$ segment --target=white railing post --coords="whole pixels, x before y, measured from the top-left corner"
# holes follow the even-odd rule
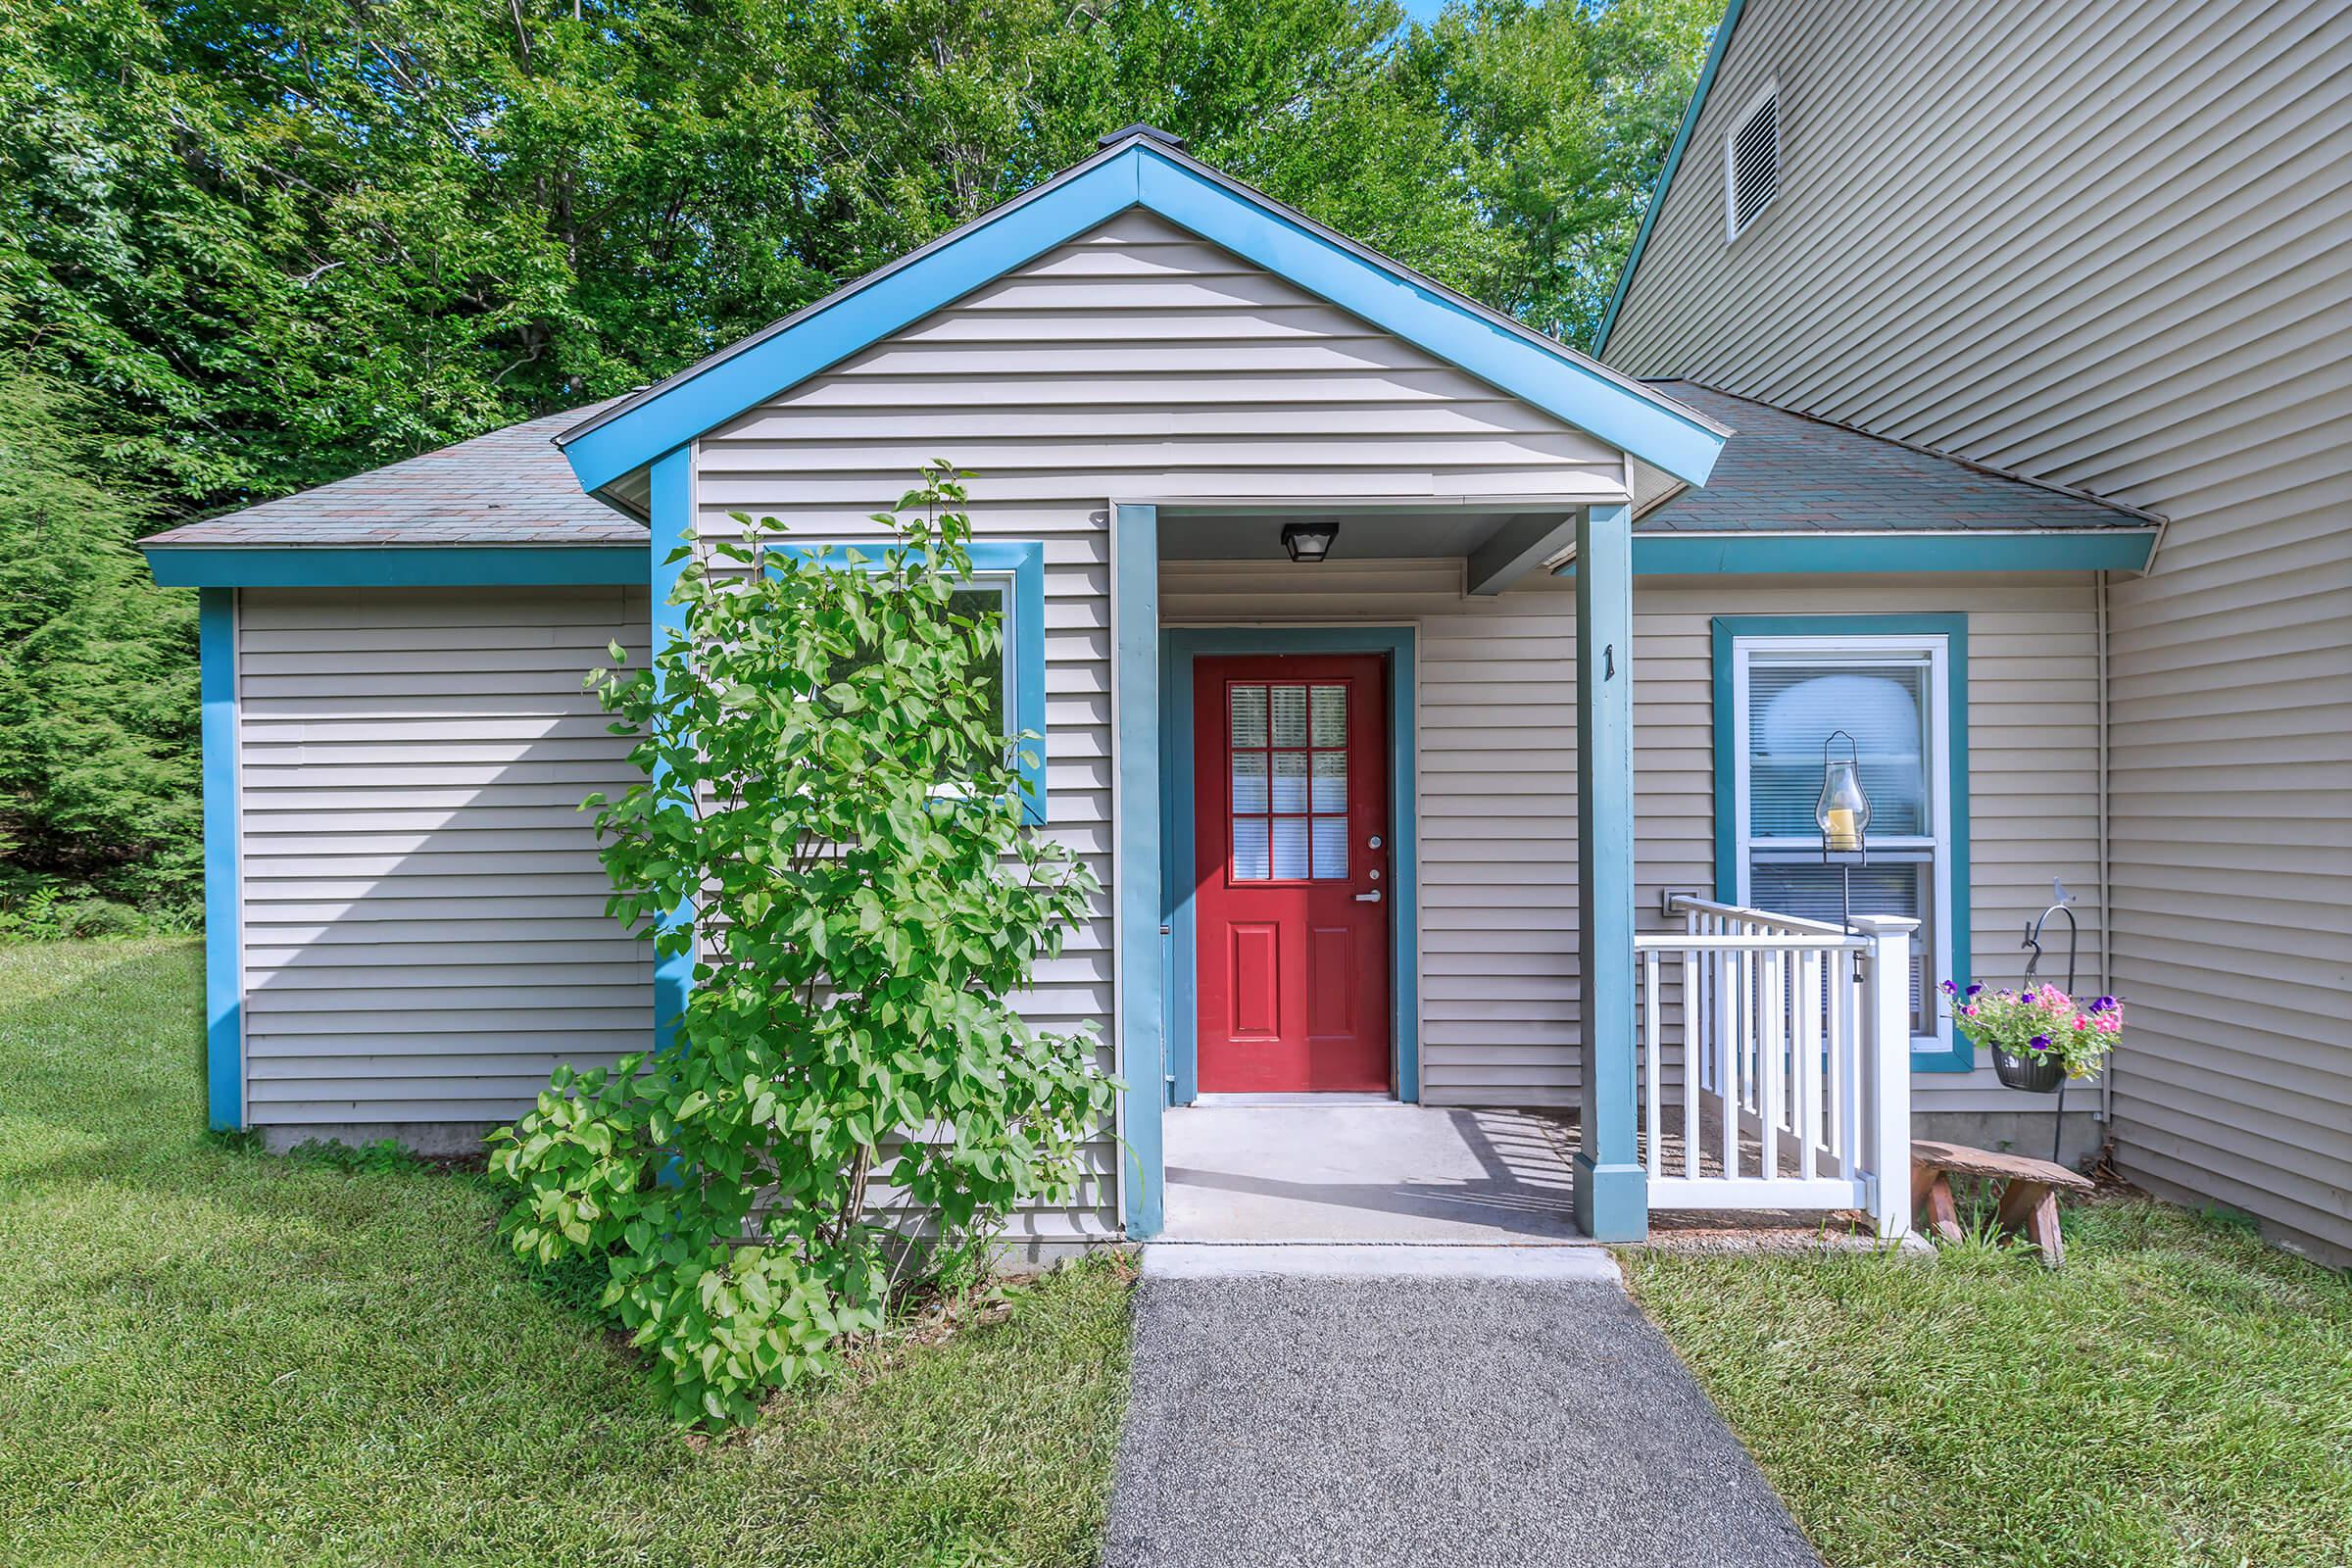
[[[1870,940],[1860,1011],[1861,1037],[1858,1043],[1863,1079],[1862,1151],[1864,1169],[1873,1180],[1871,1211],[1879,1237],[1891,1241],[1908,1232],[1911,1218],[1910,1166],[1911,1129],[1910,1093],[1910,944],[1919,921],[1900,917],[1857,915],[1852,922],[1856,931]]]

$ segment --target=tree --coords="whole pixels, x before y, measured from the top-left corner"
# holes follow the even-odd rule
[[[883,264],[1088,154],[1100,132],[1142,118],[1188,136],[1196,151],[1306,212],[1545,330],[1575,335],[1594,322],[1696,70],[1715,0],[1621,0],[1609,5],[1476,0],[1410,27],[1392,0],[380,0],[0,1],[0,346],[108,400],[120,460],[177,515],[267,498],[654,379]]]
[[[969,1265],[1014,1204],[1067,1194],[1079,1177],[1081,1141],[1107,1116],[1111,1089],[1092,1035],[1035,1032],[1009,1003],[1098,890],[1084,863],[1028,829],[1020,761],[1034,761],[1043,737],[1002,731],[1001,617],[965,612],[969,531],[955,474],[936,466],[885,522],[896,538],[876,563],[829,552],[802,559],[747,518],[744,543],[697,543],[674,597],[685,630],[643,670],[599,675],[645,780],[598,807],[615,918],[649,931],[665,956],[694,951],[694,928],[664,917],[691,903],[703,940],[677,1039],[601,1072],[559,1071],[532,1112],[494,1138],[493,1168],[524,1189],[507,1223],[517,1250],[545,1261],[577,1254],[609,1258],[608,1305],[657,1357],[681,1418],[717,1424],[750,1420],[763,1392],[830,1367],[838,1339],[878,1327],[906,1236],[867,1218],[873,1183],[886,1181],[902,1212],[938,1218],[927,1266]]]
[[[22,367],[0,366],[0,861],[40,885],[87,885],[128,902],[190,913],[198,889],[198,767],[193,594],[155,588],[126,540],[140,514],[139,503],[95,479],[104,463],[85,397]]]
[[[886,263],[1091,153],[1100,132],[1142,119],[1185,135],[1199,155],[1455,288],[1570,341],[1590,338],[1697,70],[1718,0],[1457,0],[1431,24],[1408,24],[1392,0],[0,0],[0,358],[79,391],[84,477],[147,511],[108,502],[85,520],[115,537],[276,496],[653,380]],[[88,703],[123,701],[122,734],[162,738],[133,681],[91,692],[25,686],[53,736],[89,721]],[[177,809],[122,840],[188,859]],[[123,644],[96,625],[73,634],[94,648]]]

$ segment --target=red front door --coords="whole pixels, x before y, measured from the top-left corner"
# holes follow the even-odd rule
[[[1252,656],[1196,661],[1196,900],[1199,1088],[1203,1092],[1381,1091],[1391,1088],[1390,857],[1385,663],[1378,656]]]

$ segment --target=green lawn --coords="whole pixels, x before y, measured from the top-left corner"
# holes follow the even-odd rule
[[[0,1542],[6,1562],[458,1563],[1079,1564],[1094,1553],[1126,1385],[1126,1283],[1109,1265],[1064,1271],[1017,1297],[1008,1321],[891,1358],[883,1371],[792,1402],[746,1439],[705,1444],[676,1433],[626,1348],[524,1279],[490,1234],[499,1203],[479,1179],[416,1171],[362,1175],[218,1147],[201,1130],[200,952],[177,942],[0,948]]]
[[[1865,1255],[1736,1256],[1627,1254],[1629,1279],[1835,1568],[2049,1564],[2341,1568],[2352,1561],[2352,1281],[2267,1248],[2245,1231],[2144,1200],[2109,1200],[2068,1208],[2063,1218],[2069,1256],[2062,1272],[1980,1246],[1948,1250],[1935,1260]]]

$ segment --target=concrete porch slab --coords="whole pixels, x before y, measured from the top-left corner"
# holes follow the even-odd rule
[[[1164,1241],[1205,1243],[1406,1243],[1507,1246],[1586,1244],[1573,1219],[1569,1162],[1575,1146],[1573,1128],[1563,1120],[1533,1111],[1442,1109],[1396,1102],[1285,1101],[1280,1102],[1220,1102],[1172,1108],[1162,1122],[1167,1178]]]

